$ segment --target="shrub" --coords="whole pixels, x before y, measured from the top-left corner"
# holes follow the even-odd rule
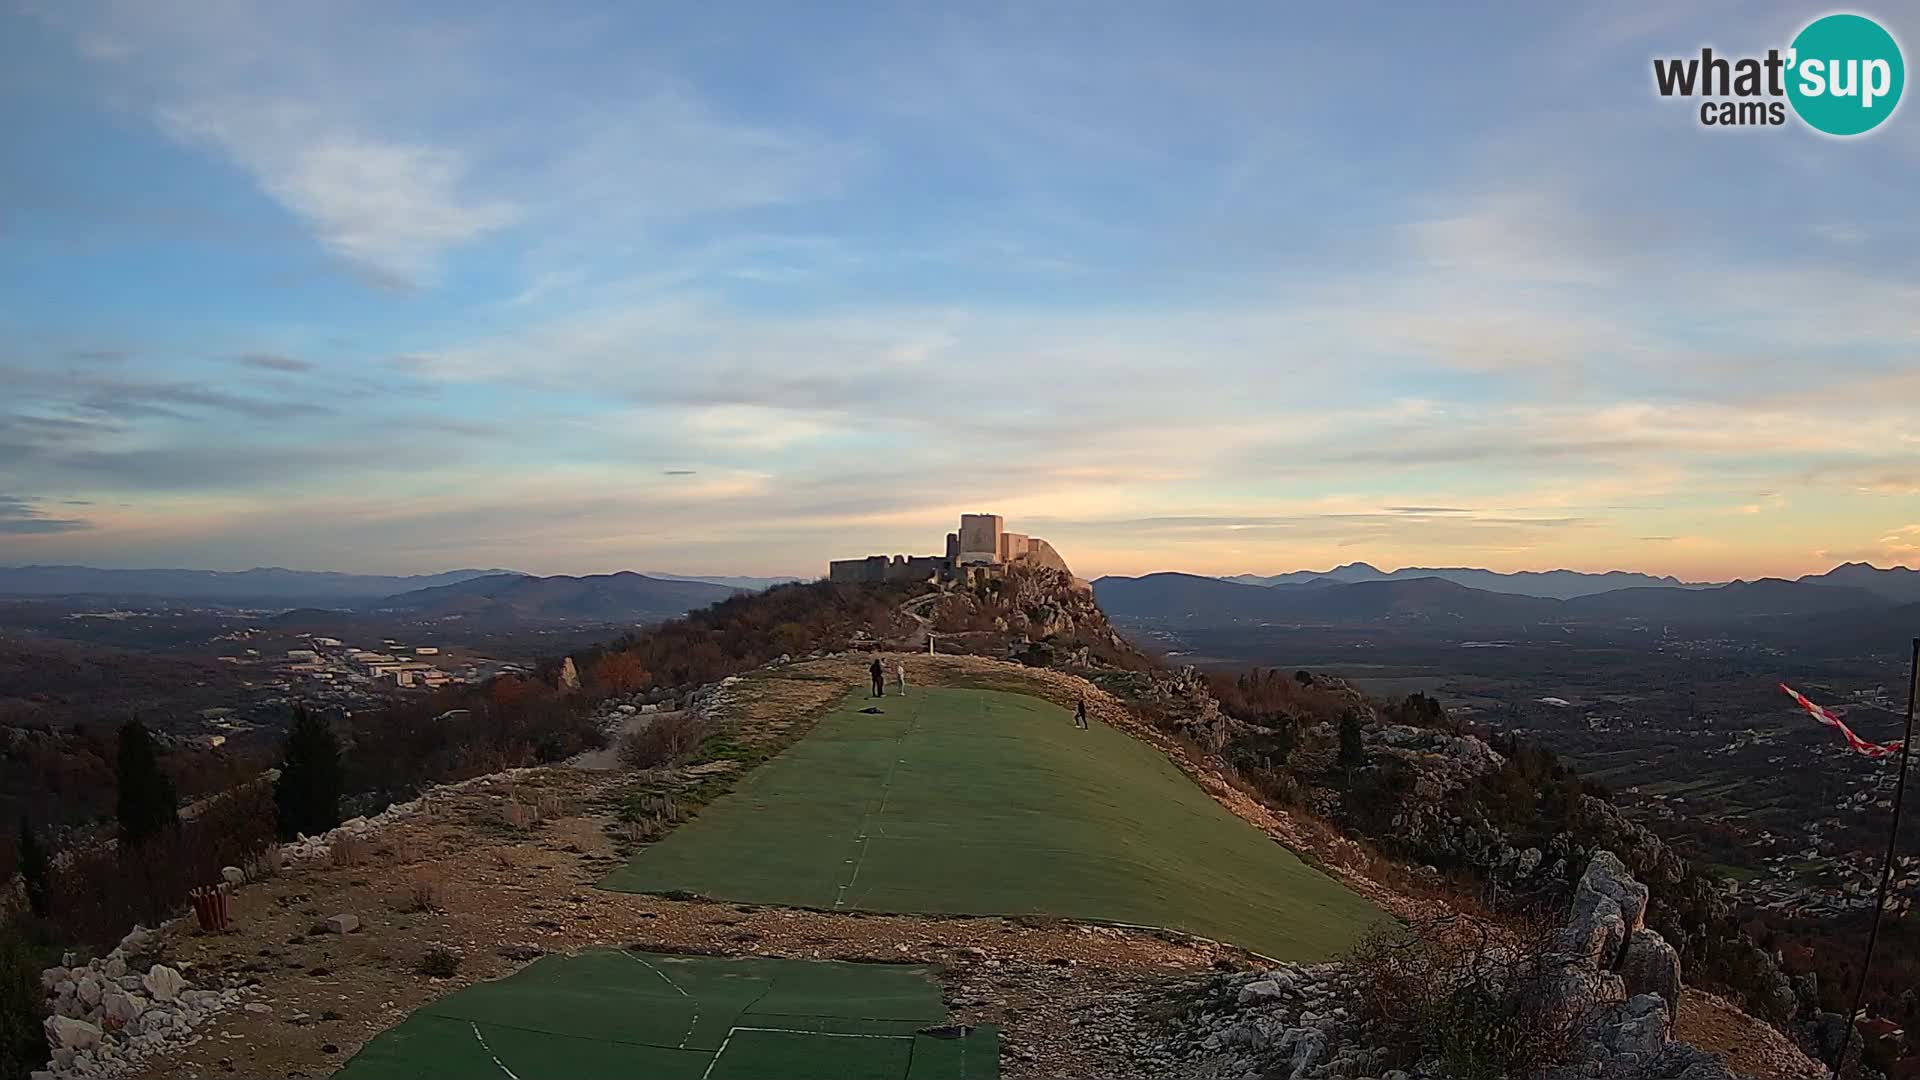
[[[412,883],[407,910],[411,913],[431,912],[443,909],[440,883],[430,879],[419,879]]]
[[[623,805],[619,812],[621,824],[616,832],[617,838],[630,844],[650,843],[664,836],[672,827],[685,819],[685,813],[671,795],[659,794],[644,794]]]
[[[257,782],[242,786],[204,803],[194,817],[141,843],[118,848],[104,846],[68,851],[55,866],[50,882],[48,922],[60,938],[70,944],[109,948],[136,923],[153,925],[180,910],[190,889],[220,881],[223,866],[242,865],[273,842],[273,812],[268,785]]]
[[[540,817],[536,807],[518,800],[517,796],[509,796],[502,808],[502,819],[508,827],[516,829],[528,829],[539,822]]]
[[[421,975],[436,978],[449,978],[457,974],[461,961],[461,956],[442,946],[434,946],[425,951],[416,967],[416,972]]]
[[[339,836],[331,844],[329,850],[330,865],[336,869],[354,868],[361,865],[367,861],[371,853],[371,845],[366,839],[353,836]]]
[[[673,764],[697,748],[709,732],[709,727],[701,717],[691,711],[658,716],[649,726],[624,736],[620,745],[621,762],[628,768],[641,769],[663,767]]]
[[[47,850],[40,843],[27,818],[23,815],[20,822],[20,835],[17,860],[30,911],[36,916],[43,917],[48,914],[48,897],[51,880],[52,866]]]
[[[30,1072],[43,1068],[49,1057],[43,1026],[46,1016],[46,997],[40,982],[40,965],[16,926],[0,926],[0,1077],[27,1077]]]
[[[1571,1046],[1579,1016],[1555,1003],[1553,982],[1557,967],[1548,959],[1550,934],[1543,926],[1504,931],[1449,917],[1371,933],[1347,957],[1360,982],[1359,1019],[1404,1068],[1421,1061],[1439,1062],[1442,1074],[1461,1080],[1498,1080],[1533,1076],[1564,1060]]]
[[[338,740],[325,720],[297,706],[285,743],[275,793],[279,833],[284,840],[299,834],[320,835],[338,826],[340,821],[339,804],[345,783]]]

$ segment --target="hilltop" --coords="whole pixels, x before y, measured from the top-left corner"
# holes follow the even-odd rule
[[[1823,1020],[1742,935],[1711,887],[1653,835],[1626,821],[1544,750],[1490,744],[1426,698],[1378,702],[1341,681],[1307,673],[1252,673],[1238,680],[1167,668],[1125,643],[1087,587],[1063,571],[1031,565],[971,581],[926,585],[795,584],[744,595],[544,665],[536,679],[503,678],[348,721],[349,781],[401,801],[377,818],[283,850],[286,874],[240,890],[240,937],[166,935],[155,952],[217,995],[194,1021],[229,1036],[184,1049],[161,1040],[144,1075],[219,1070],[222,1055],[257,1073],[325,1069],[446,990],[509,972],[540,952],[604,947],[811,959],[881,957],[943,966],[951,1023],[999,1027],[1001,1071],[1008,1076],[1201,1077],[1284,1058],[1304,1077],[1377,1075],[1397,1062],[1417,1066],[1350,997],[1359,968],[1276,966],[1235,944],[1156,930],[1073,922],[1077,909],[933,915],[898,899],[851,919],[833,902],[739,896],[689,897],[679,884],[634,897],[588,887],[630,859],[700,841],[691,829],[724,821],[731,792],[772,793],[769,763],[819,730],[890,722],[857,707],[870,656],[905,668],[909,685],[1018,693],[1065,710],[1083,701],[1104,735],[1147,750],[1214,807],[1296,853],[1345,889],[1421,927],[1446,912],[1499,925],[1481,890],[1564,911],[1604,850],[1651,896],[1623,933],[1639,935],[1639,974],[1607,974],[1623,958],[1595,951],[1599,974],[1574,1008],[1593,1019],[1603,1075],[1629,1075],[1607,1056],[1631,1045],[1710,1078],[1719,1067],[1659,1034],[1671,1014],[1681,1036],[1734,1056],[1743,1070],[1775,1078],[1811,1071],[1778,1037],[1709,994],[1649,974],[1685,958],[1688,980],[1723,987],[1795,1031]],[[1250,849],[1182,872],[1229,896],[1258,855]],[[451,946],[453,973],[427,980],[409,970],[414,956]],[[1080,829],[1063,820],[1065,844],[1124,839],[1136,830]],[[309,927],[335,912],[353,916],[356,934],[318,935]],[[761,875],[807,872],[778,853],[748,863]],[[1285,988],[1286,1014],[1258,1011],[1266,981]],[[1166,799],[1134,804],[1109,783],[1119,813],[1165,812]],[[1222,1013],[1213,966],[1239,969]],[[875,867],[875,883],[899,892],[915,879]],[[844,842],[867,839],[857,814],[837,827]],[[1182,890],[1160,886],[1152,903],[1180,908]],[[1070,737],[1064,710],[1033,721]],[[871,766],[888,772],[898,756],[887,739]],[[916,865],[935,874],[974,863],[958,858]],[[920,800],[939,785],[914,783],[896,797]],[[1289,887],[1239,893],[1285,903]],[[981,873],[1026,872],[988,858]],[[576,754],[604,739],[614,753]],[[1045,758],[1014,752],[1046,774]],[[1096,860],[1076,880],[1098,880]]]

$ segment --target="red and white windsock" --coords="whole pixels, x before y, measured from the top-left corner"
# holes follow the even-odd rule
[[[1851,749],[1863,755],[1874,758],[1883,758],[1902,752],[1903,740],[1887,744],[1878,744],[1861,739],[1835,714],[1826,708],[1811,701],[1782,682],[1779,687],[1817,721],[1838,730],[1845,738]]]

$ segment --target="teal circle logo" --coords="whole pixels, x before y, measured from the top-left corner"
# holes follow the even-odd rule
[[[1816,20],[1802,29],[1792,42],[1787,96],[1799,118],[1817,130],[1833,136],[1855,136],[1870,131],[1886,120],[1896,110],[1904,85],[1904,61],[1898,44],[1889,32],[1869,18],[1852,14],[1832,14]]]

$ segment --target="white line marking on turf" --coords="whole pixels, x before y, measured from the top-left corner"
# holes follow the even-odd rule
[[[683,997],[694,1003],[694,1013],[680,1043],[679,1048],[686,1047],[699,1020],[699,1012],[696,999],[676,983],[667,975],[657,967],[634,953],[622,950],[622,954],[627,956],[648,969],[658,976]]]
[[[905,758],[896,758],[883,783],[883,797],[877,812],[863,817],[858,837],[860,848],[857,860],[846,860],[854,863],[854,870],[848,881],[839,887],[834,906],[837,910],[844,906],[847,892],[857,881],[870,845],[870,832],[869,821],[884,836],[884,828],[879,826],[879,819],[883,817],[890,800],[891,786],[899,764],[907,763]],[[916,713],[908,726],[896,739],[896,747],[903,745],[905,740],[917,727],[918,717]]]
[[[476,1023],[470,1023],[470,1028],[474,1036],[479,1043],[499,1070],[512,1080],[520,1080],[520,1078],[499,1059],[490,1048],[479,1029]]]
[[[734,1035],[741,1032],[783,1033],[819,1037],[914,1041],[915,1036],[862,1033],[846,1033],[824,1032],[782,1028],[750,1026],[735,1026],[730,1029],[703,1073],[701,1080],[707,1080],[730,1044]]]

